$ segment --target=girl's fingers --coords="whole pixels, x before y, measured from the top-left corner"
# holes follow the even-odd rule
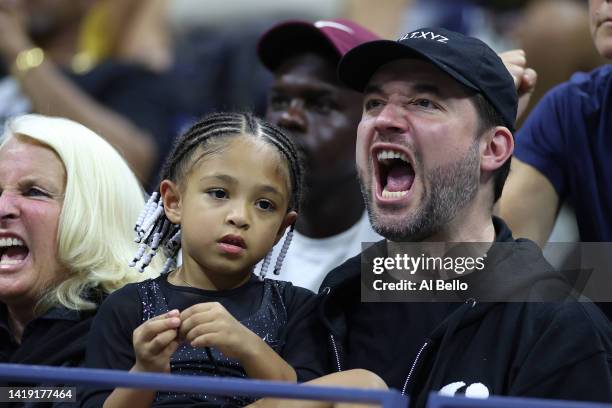
[[[172,340],[174,341],[170,342],[162,352],[163,355],[168,358],[177,350],[180,344],[177,340]]]
[[[186,320],[196,314],[210,311],[219,306],[218,302],[207,302],[203,303],[196,304],[182,311],[180,315],[181,320]]]
[[[177,335],[177,330],[167,330],[160,333],[147,343],[146,346],[147,351],[150,355],[155,356],[163,353],[166,348],[176,339]]]
[[[183,320],[181,320],[182,324],[180,326],[179,333],[181,338],[185,338],[189,332],[193,330],[196,327],[214,322],[215,319],[213,315],[210,311],[203,311],[192,315]]]
[[[185,333],[186,334],[180,338],[184,339],[186,342],[190,342],[201,335],[215,333],[219,332],[219,324],[213,321],[195,326]]]
[[[218,337],[216,333],[208,333],[199,336],[190,342],[190,345],[193,347],[203,348],[204,347],[211,347],[219,345],[217,343]]]
[[[181,320],[178,316],[178,310],[177,313],[168,312],[170,313],[158,316],[157,316],[145,322],[136,329],[133,334],[134,342],[147,342],[152,340],[155,336],[164,331],[170,329],[176,330],[181,324]]]

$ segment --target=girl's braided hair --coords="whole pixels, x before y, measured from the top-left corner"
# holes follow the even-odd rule
[[[286,161],[289,168],[291,188],[291,195],[288,210],[298,211],[301,199],[303,171],[296,146],[289,137],[277,127],[248,113],[213,113],[196,122],[190,129],[175,141],[173,148],[162,169],[161,180],[168,179],[177,184],[194,164],[203,157],[213,152],[220,138],[240,136],[250,136],[264,141],[274,146]],[[168,258],[161,273],[166,273],[176,266],[176,258],[181,246],[181,233],[179,225],[172,224],[165,214],[162,199],[157,191],[151,196],[136,223],[136,241],[141,244],[129,266],[137,266],[142,273],[161,246]],[[291,225],[277,259],[274,271],[278,275],[292,238],[294,225]],[[264,277],[271,260],[271,251],[264,259],[259,277]],[[201,155],[194,161],[194,155],[199,150]]]

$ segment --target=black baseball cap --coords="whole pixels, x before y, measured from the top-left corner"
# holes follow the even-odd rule
[[[397,41],[387,40],[373,41],[357,46],[344,55],[338,66],[338,75],[341,81],[354,90],[362,92],[373,74],[383,65],[394,60],[406,58],[418,58],[427,60],[465,86],[483,95],[492,105],[500,115],[506,127],[513,131],[517,113],[518,98],[513,78],[498,55],[486,44],[479,39],[441,28],[422,28],[403,35]]]

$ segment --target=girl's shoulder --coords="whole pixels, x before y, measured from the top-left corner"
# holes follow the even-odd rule
[[[276,291],[281,298],[286,306],[289,313],[303,307],[317,302],[317,295],[310,290],[305,288],[293,285],[291,282],[265,278],[262,283],[262,284]]]

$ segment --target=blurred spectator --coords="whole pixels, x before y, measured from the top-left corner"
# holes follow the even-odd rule
[[[173,114],[171,91],[160,76],[141,66],[114,61],[101,53],[102,58],[98,61],[95,54],[82,45],[84,28],[89,27],[87,17],[100,4],[94,0],[50,0],[10,1],[2,0],[0,4],[0,59],[10,74],[0,81],[0,124],[12,116],[31,111],[70,118],[96,130],[121,152],[142,182],[152,181],[156,176],[157,167],[169,145],[173,131]]]
[[[275,26],[261,38],[258,49],[261,62],[275,74],[268,101],[267,119],[287,131],[298,146],[304,159],[306,189],[292,241],[279,278],[316,292],[325,275],[333,268],[361,251],[363,243],[380,241],[381,237],[373,231],[368,219],[357,176],[354,158],[357,126],[361,117],[362,96],[340,83],[336,75],[336,66],[341,56],[350,49],[366,41],[379,38],[354,22],[342,19],[309,22],[292,20]],[[278,256],[278,245],[273,252]]]
[[[501,200],[500,212],[519,236],[529,237],[542,245],[547,242],[561,203],[568,200],[575,208],[581,241],[612,242],[612,172],[610,166],[610,134],[612,127],[612,107],[610,103],[612,92],[612,65],[607,64],[588,73],[577,73],[568,81],[554,88],[540,101],[527,120],[516,138],[517,142],[510,176]],[[612,2],[603,0],[590,0],[590,25],[595,45],[603,58],[612,59]],[[612,317],[612,302],[603,307],[608,316]]]

